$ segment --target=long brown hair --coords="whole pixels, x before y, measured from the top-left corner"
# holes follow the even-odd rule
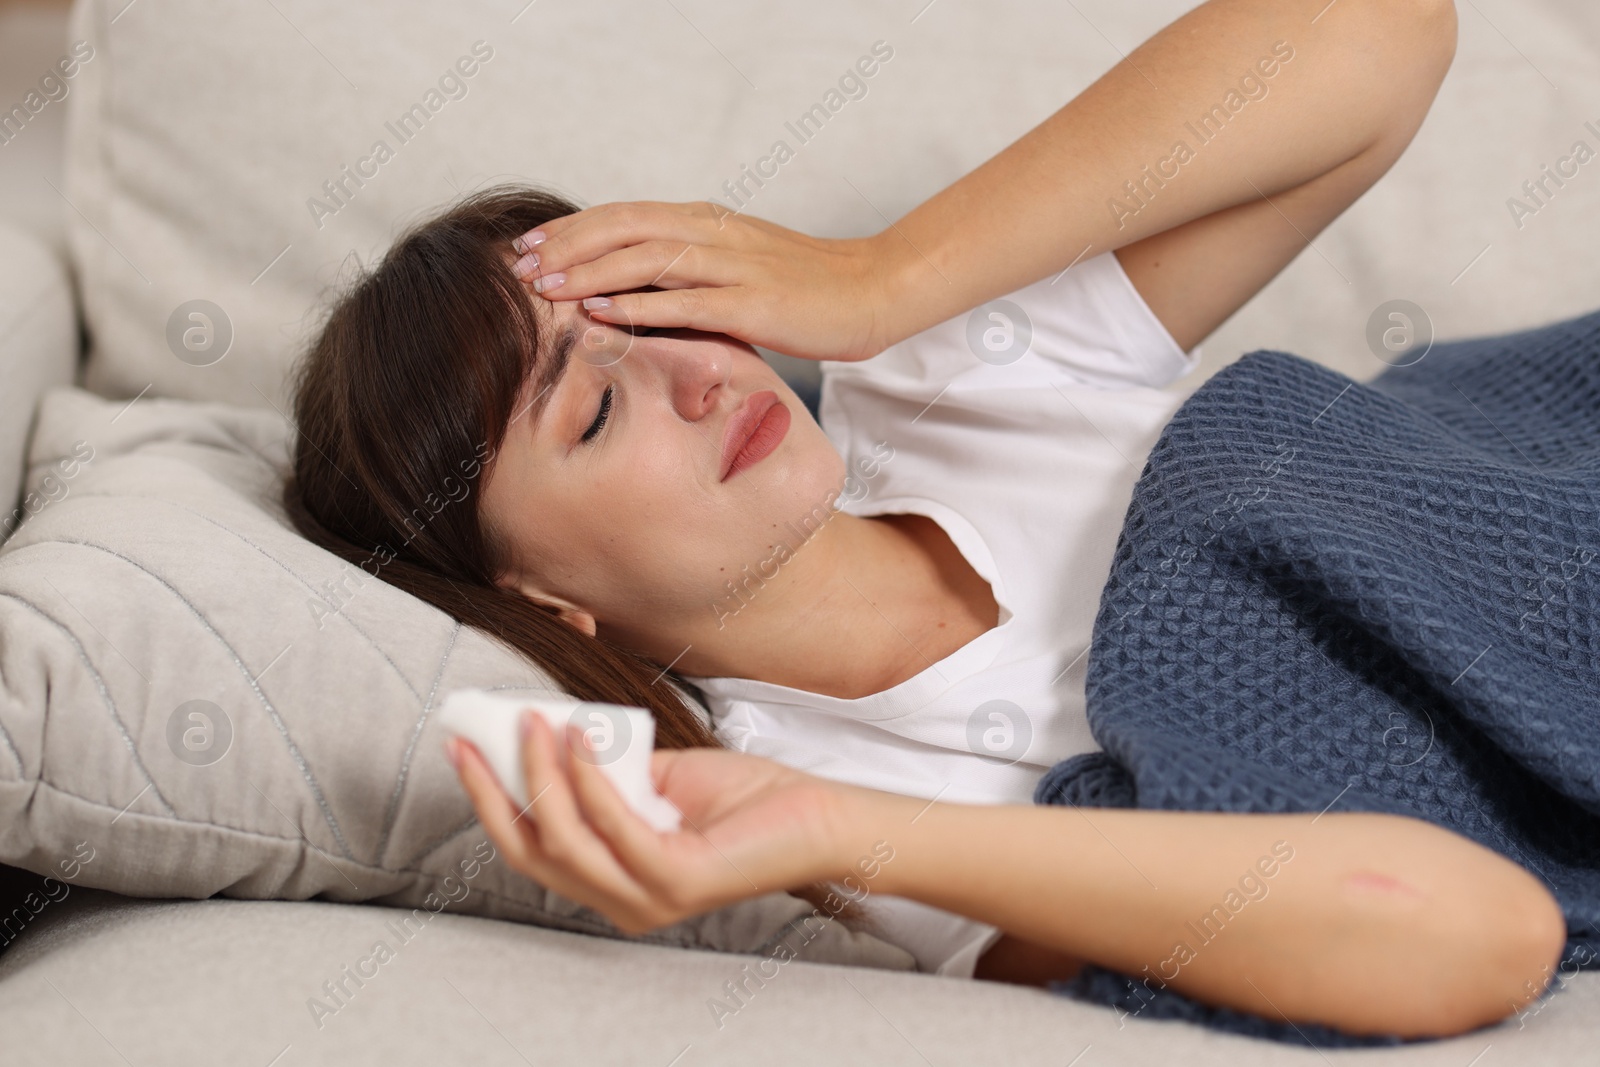
[[[549,608],[495,583],[504,561],[480,519],[477,503],[484,468],[501,446],[518,394],[533,366],[541,331],[531,298],[510,269],[512,238],[578,208],[561,197],[530,187],[503,184],[475,194],[404,233],[378,263],[340,297],[295,375],[293,407],[298,436],[282,499],[297,530],[313,542],[443,611],[465,625],[482,630],[533,662],[576,699],[647,707],[657,721],[657,746],[670,749],[717,744],[700,714],[675,687],[688,683],[639,653],[578,633]]]

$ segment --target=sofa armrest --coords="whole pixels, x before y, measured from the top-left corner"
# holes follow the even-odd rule
[[[36,236],[0,222],[0,384],[0,527],[0,541],[6,540],[27,513],[19,499],[38,397],[48,388],[74,382],[81,345],[75,296],[68,270],[58,253]]]

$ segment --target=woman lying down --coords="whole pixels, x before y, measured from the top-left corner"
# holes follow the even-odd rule
[[[383,577],[516,648],[578,698],[647,707],[657,718],[656,786],[686,817],[683,831],[659,834],[634,816],[584,754],[582,735],[558,736],[533,715],[523,743],[530,808],[520,812],[470,744],[449,751],[488,834],[520,873],[641,932],[760,893],[836,883],[874,861],[859,918],[936,973],[1046,985],[1099,967],[1210,1008],[1357,1035],[1452,1035],[1523,1011],[1546,989],[1568,937],[1564,912],[1543,876],[1435,820],[1326,803],[1246,813],[1032,802],[1045,772],[1100,750],[1086,715],[1086,652],[1139,472],[1180,404],[1164,387],[1196,367],[1196,347],[1392,165],[1416,132],[1453,57],[1456,22],[1450,2],[1346,0],[1313,22],[1321,3],[1212,0],[1160,32],[1033,131],[872,238],[822,241],[704,204],[612,204],[586,210],[537,190],[501,186],[472,196],[404,236],[339,303],[303,369],[295,410],[301,438],[286,499],[303,533],[350,558],[404,543]],[[826,362],[819,423],[750,344]],[[1204,942],[1193,925],[1243,884],[1271,889]],[[473,487],[406,540],[408,518],[440,485]],[[674,683],[698,687],[713,715],[709,728]],[[1202,141],[1186,123],[1209,113],[1227,125]],[[1174,664],[1194,658],[1177,626],[1166,651]]]

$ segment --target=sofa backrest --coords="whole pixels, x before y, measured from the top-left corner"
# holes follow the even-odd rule
[[[1116,54],[1065,5],[936,4],[924,12],[834,0],[794,5],[438,3],[401,6],[303,2],[239,5],[180,0],[129,7],[120,0],[80,0],[72,32],[93,54],[76,75],[68,137],[69,228],[94,348],[87,385],[109,396],[153,395],[283,406],[283,379],[342,278],[381,254],[399,228],[475,188],[511,178],[536,181],[588,204],[623,198],[720,201],[812,231],[840,234],[873,232],[1043,119],[1114,60]],[[1163,0],[1126,12],[1107,9],[1115,36],[1131,41],[1185,9],[1184,0]]]
[[[71,36],[93,54],[76,73],[69,106],[66,220],[93,348],[87,385],[108,396],[150,394],[282,407],[284,375],[347,271],[380,255],[398,229],[476,187],[511,178],[539,181],[589,204],[615,199],[717,200],[813,233],[872,233],[1034,126],[1193,0],[872,4],[835,0],[791,4],[679,3],[633,0],[567,5],[510,0],[370,5],[281,0],[268,4],[78,0]],[[1518,6],[1514,25],[1493,25],[1471,5],[1461,6],[1459,55],[1428,123],[1393,171],[1208,345],[1212,366],[1254,347],[1280,347],[1329,360],[1359,378],[1381,370],[1363,340],[1368,317],[1381,302],[1404,297],[1425,307],[1442,337],[1532,325],[1593,307],[1594,219],[1600,216],[1600,163],[1589,164],[1533,201],[1523,189],[1583,142],[1600,151],[1600,16],[1587,0],[1536,0]],[[1311,59],[1326,20],[1359,16],[1333,9],[1308,24],[1296,45]],[[1538,209],[1514,213],[1515,197]]]

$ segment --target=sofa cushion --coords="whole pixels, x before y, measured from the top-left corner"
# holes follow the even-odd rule
[[[67,222],[93,340],[88,386],[106,396],[153,394],[282,406],[284,374],[317,321],[316,307],[346,259],[371,261],[404,224],[480,185],[513,177],[544,182],[584,201],[717,199],[811,233],[872,233],[1033,127],[1159,27],[1194,5],[1191,1],[913,5],[909,13],[841,0],[789,4],[527,4],[477,0],[389,7],[288,0],[267,4],[78,0],[72,36],[94,46],[68,101]],[[1307,353],[1361,379],[1382,370],[1363,338],[1375,308],[1397,297],[1421,304],[1441,337],[1500,331],[1571,316],[1593,307],[1593,271],[1563,268],[1591,262],[1600,188],[1589,164],[1559,189],[1542,176],[1583,140],[1600,149],[1600,114],[1562,103],[1600,99],[1600,18],[1590,0],[1530,0],[1505,17],[1462,6],[1457,61],[1416,141],[1388,176],[1206,345],[1212,362],[1263,346]],[[168,329],[196,299],[218,307],[231,326],[231,349],[175,356]],[[1514,215],[1508,205],[1528,180],[1547,180],[1538,213]],[[816,104],[837,109],[804,142],[789,129]],[[1341,12],[1333,8],[1292,43],[1314,63],[1318,29]],[[839,85],[864,56],[874,75]],[[778,140],[794,152],[781,166],[771,161]],[[877,41],[894,53],[885,63],[871,55]]]
[[[42,483],[43,493],[28,499],[20,497],[28,437],[37,400],[44,389],[72,382],[78,364],[79,334],[71,287],[62,258],[38,237],[8,225],[0,223],[0,384],[0,513],[0,543],[11,534],[26,516],[40,509],[59,488],[59,478]]]
[[[141,896],[367,900],[460,911],[605,934],[615,932],[602,918],[528,882],[493,855],[444,754],[434,711],[444,692],[461,687],[553,689],[538,669],[490,638],[312,545],[288,527],[277,501],[290,433],[275,411],[149,398],[113,403],[68,386],[45,394],[31,453],[30,488],[52,471],[66,491],[27,519],[0,552],[0,862],[60,878],[62,864],[79,860],[76,883]],[[648,935],[650,942],[755,952],[814,908],[787,894],[773,894]],[[909,968],[906,953],[831,921],[806,949],[805,957]]]
[[[72,33],[95,48],[69,99],[67,194],[82,213],[67,216],[94,345],[87,385],[103,395],[130,397],[138,392],[263,406],[284,401],[283,376],[317,322],[319,302],[347,259],[369,262],[385,249],[399,227],[481,185],[514,177],[544,183],[581,200],[713,198],[817,232],[869,233],[971,167],[1065,102],[1117,57],[1066,5],[936,5],[917,21],[846,0],[790,5],[579,4],[409,3],[400,15],[386,7],[291,0],[242,5],[180,0],[125,9],[126,0],[79,0]],[[226,315],[232,346],[175,356],[168,323],[181,335],[190,301],[205,300]],[[1101,23],[1123,40],[1150,33],[1190,4],[1184,0],[1107,9]],[[773,171],[773,145],[781,139],[794,155],[758,188],[744,167]],[[826,122],[803,141],[787,128],[820,103]]]
[[[396,931],[396,912],[374,907],[239,901],[169,902],[128,901],[74,888],[41,911],[36,926],[0,964],[0,1032],[6,1033],[6,1067],[106,1064],[380,1065],[402,1067],[460,1064],[616,1067],[869,1067],[986,1064],[1062,1067],[1493,1067],[1497,1065],[1579,1065],[1592,1061],[1600,975],[1564,970],[1554,977],[1555,992],[1495,1028],[1394,1048],[1300,1048],[1112,1011],[1027,987],[925,975],[678,952],[449,915],[429,919],[422,932]],[[380,939],[393,953],[372,963]]]

